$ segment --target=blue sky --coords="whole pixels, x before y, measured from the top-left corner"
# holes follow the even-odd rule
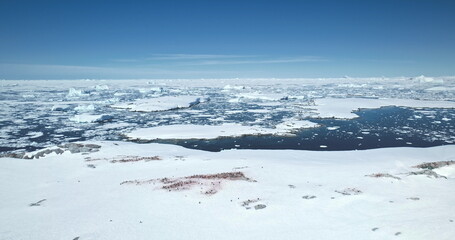
[[[69,0],[47,1],[0,0],[0,79],[60,79],[97,78],[174,78],[323,77],[415,76],[421,74],[434,76],[455,75],[455,1],[384,0],[378,1],[340,1],[266,1],[227,1],[172,1],[99,1]]]

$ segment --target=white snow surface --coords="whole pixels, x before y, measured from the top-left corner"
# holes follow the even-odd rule
[[[286,97],[286,95],[282,94],[267,94],[255,92],[251,92],[247,93],[241,93],[235,96],[238,97],[235,99],[247,99],[260,100],[277,101]]]
[[[232,150],[215,153],[186,149],[178,146],[158,144],[139,144],[119,142],[92,142],[102,146],[100,151],[89,155],[65,153],[61,155],[51,154],[43,158],[33,160],[1,158],[0,174],[0,239],[44,240],[61,239],[100,240],[137,239],[323,239],[452,239],[455,235],[454,219],[455,207],[455,165],[444,167],[437,171],[448,178],[432,178],[422,175],[408,175],[412,171],[419,171],[411,166],[426,162],[455,159],[455,145],[429,148],[395,148],[358,151],[329,152],[284,150]],[[172,191],[164,190],[159,180],[141,184],[120,184],[125,181],[142,181],[161,178],[173,179],[200,174],[212,174],[241,171],[250,181],[218,179],[212,181],[217,187],[217,193],[209,195],[202,193],[198,186]],[[161,160],[126,162],[111,162],[133,156],[142,157],[159,156]],[[402,179],[366,177],[375,173],[387,173]],[[247,206],[241,206],[249,199],[252,203]],[[259,204],[266,205],[261,209],[254,209]]]
[[[227,123],[225,124],[216,126],[204,125],[168,125],[160,126],[149,128],[142,128],[134,130],[126,135],[130,139],[152,140],[161,139],[212,139],[220,137],[231,136],[237,136],[258,134],[261,129],[256,127],[245,126],[238,124],[231,124]]]
[[[67,96],[71,98],[85,96],[89,95],[85,93],[84,93],[82,89],[69,88]]]
[[[350,119],[358,117],[358,115],[352,112],[360,109],[374,109],[387,106],[393,106],[417,108],[455,108],[455,102],[449,101],[432,101],[408,99],[380,99],[358,98],[324,98],[315,100],[315,106],[309,106],[306,108],[314,109],[320,118],[333,118]]]
[[[199,96],[162,96],[164,97],[159,97],[147,99],[139,99],[133,102],[121,103],[111,105],[111,107],[121,109],[127,109],[131,111],[142,112],[167,111],[168,110],[182,108],[187,108],[195,104],[206,101],[203,97]]]
[[[75,107],[74,111],[75,110],[79,112],[91,112],[95,110],[95,106],[92,104],[88,105],[77,105],[79,106]]]
[[[149,128],[140,128],[132,131],[125,135],[130,139],[152,140],[161,139],[215,139],[221,137],[236,137],[246,135],[267,135],[271,134],[280,135],[284,135],[289,134],[298,129],[317,127],[319,124],[304,120],[290,120],[276,126],[276,128],[265,128],[257,126],[249,126],[233,123],[227,123],[220,125],[183,125],[185,124],[177,125],[166,125]]]
[[[69,120],[74,122],[81,123],[91,123],[104,120],[109,115],[104,115],[100,114],[96,115],[89,114],[83,113],[85,114],[79,114],[69,118]]]

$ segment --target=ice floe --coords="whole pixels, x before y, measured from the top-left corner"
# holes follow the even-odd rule
[[[277,125],[275,129],[256,126],[248,126],[232,123],[227,123],[220,125],[167,125],[148,128],[140,128],[132,131],[126,135],[129,139],[138,140],[176,139],[213,139],[221,137],[235,137],[247,135],[283,135],[290,134],[294,131],[299,129],[316,127],[319,124],[304,120],[290,120]]]
[[[164,111],[168,110],[184,108],[188,108],[197,104],[207,101],[207,98],[199,96],[165,96],[161,97],[146,99],[139,99],[133,102],[121,103],[111,105],[112,108],[122,109],[126,109],[130,111],[141,112],[145,112]]]
[[[96,115],[88,114],[78,114],[68,119],[71,121],[79,123],[87,123],[104,122],[109,121],[113,119],[113,117],[109,115],[100,114]]]
[[[309,109],[314,109],[320,118],[333,118],[350,119],[358,117],[358,115],[352,112],[360,109],[373,109],[388,106],[397,106],[415,108],[455,108],[455,102],[449,101],[431,101],[408,99],[380,99],[358,98],[323,98],[321,99],[315,99],[315,106],[308,106]]]
[[[95,110],[95,106],[92,104],[88,104],[90,105],[79,105],[73,109],[76,111],[81,112],[91,112]]]

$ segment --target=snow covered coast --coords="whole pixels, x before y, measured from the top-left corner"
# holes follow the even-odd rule
[[[361,151],[321,152],[286,150],[233,150],[216,153],[186,149],[178,146],[158,144],[141,144],[118,142],[91,142],[92,145],[75,145],[70,148],[62,148],[63,154],[51,153],[37,159],[24,159],[2,158],[0,172],[0,221],[1,239],[303,239],[451,239],[455,234],[455,166],[451,161],[455,160],[455,149],[453,145],[429,148],[392,148]],[[441,164],[417,166],[422,163],[446,161]]]

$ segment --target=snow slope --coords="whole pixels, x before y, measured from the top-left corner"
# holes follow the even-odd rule
[[[72,154],[67,151],[61,155],[51,154],[45,157],[33,160],[2,158],[0,172],[0,239],[102,239],[333,239],[453,239],[455,235],[455,164],[434,170],[440,178],[410,174],[422,170],[411,167],[424,162],[455,160],[455,145],[427,148],[393,148],[362,151],[324,152],[282,150],[233,150],[216,153],[185,149],[178,146],[158,144],[139,144],[119,142],[92,142],[101,145],[100,151],[88,154]],[[178,189],[170,187],[170,181],[191,181]],[[228,172],[238,177],[227,178],[215,174]],[[382,173],[384,177],[372,177],[367,175]]]

